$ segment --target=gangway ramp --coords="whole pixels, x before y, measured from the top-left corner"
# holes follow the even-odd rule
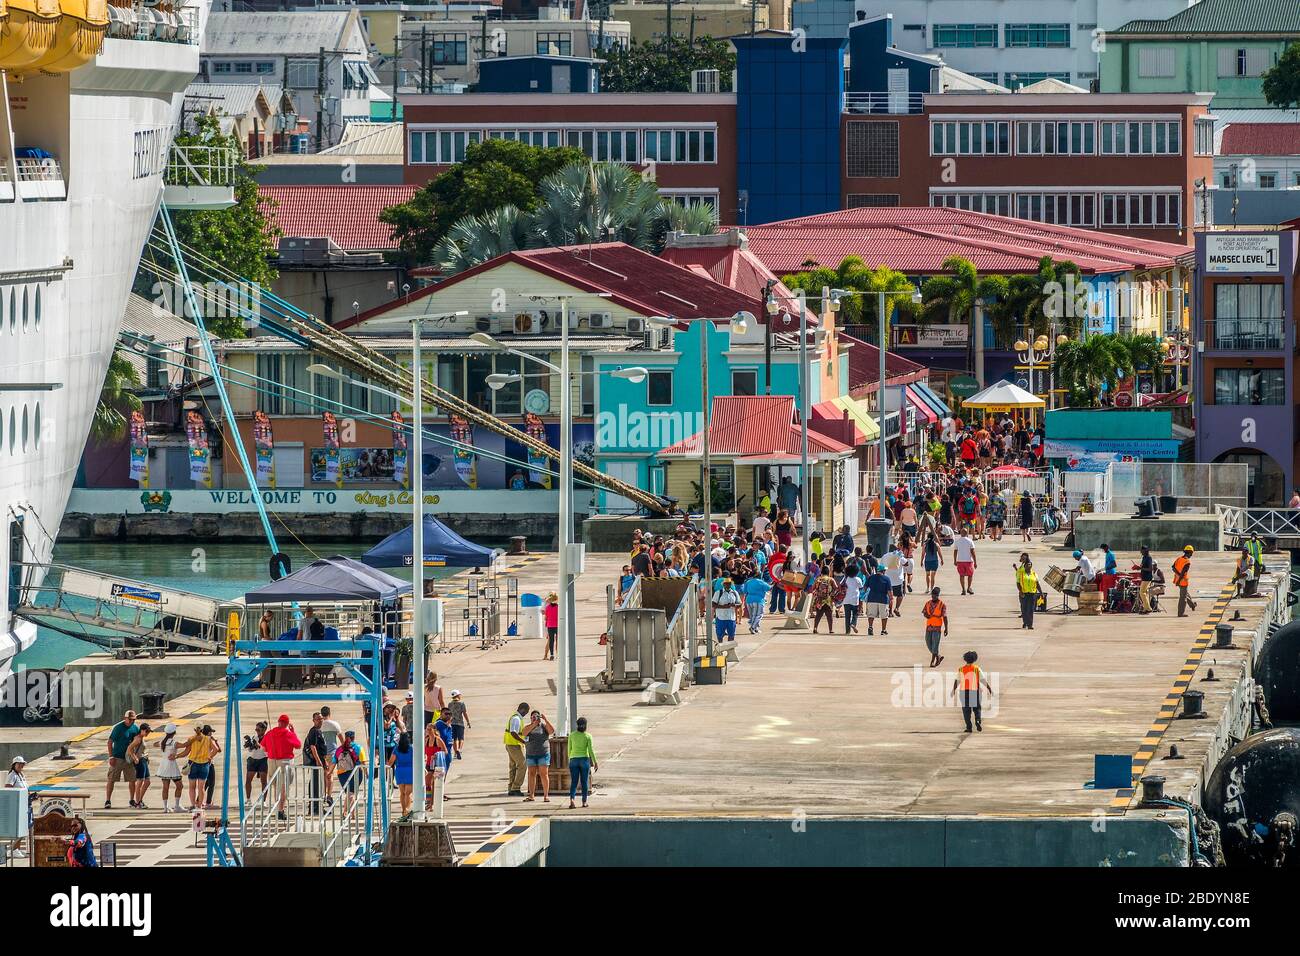
[[[42,583],[23,586],[15,612],[23,618],[55,628],[126,655],[144,651],[155,657],[175,647],[210,653],[225,653],[228,630],[236,637],[245,611],[242,602],[230,601],[101,572],[62,565],[29,565],[36,573],[29,578]]]

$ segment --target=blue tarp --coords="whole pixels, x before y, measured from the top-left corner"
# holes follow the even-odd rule
[[[272,582],[246,594],[245,601],[249,605],[338,601],[388,601],[411,591],[411,583],[394,577],[351,558],[340,556],[333,556],[316,561],[278,581]]]
[[[483,567],[492,563],[497,550],[470,542],[432,516],[426,516],[423,521],[424,549],[424,567]],[[363,555],[361,560],[375,567],[412,567],[412,525],[386,538]]]

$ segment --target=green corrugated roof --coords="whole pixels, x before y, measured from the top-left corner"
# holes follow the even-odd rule
[[[1134,20],[1110,32],[1114,34],[1226,34],[1245,36],[1255,34],[1293,34],[1300,37],[1300,4],[1295,0],[1202,0],[1165,20]]]

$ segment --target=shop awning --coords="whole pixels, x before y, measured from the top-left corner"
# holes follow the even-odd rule
[[[879,437],[879,428],[872,413],[867,408],[864,402],[847,396],[840,397],[819,403],[811,408],[811,421],[824,420],[837,421],[842,419],[846,411],[850,419],[854,423],[856,432],[856,443],[860,444],[874,440]]]
[[[940,419],[951,414],[951,409],[941,397],[924,383],[920,382],[914,382],[909,385],[909,389],[913,390],[917,396],[927,403]]]
[[[935,410],[914,390],[912,385],[906,386],[906,392],[908,399],[914,407],[919,415],[928,424],[934,424],[940,419]]]

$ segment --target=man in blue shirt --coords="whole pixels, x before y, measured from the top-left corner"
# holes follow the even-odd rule
[[[768,592],[771,587],[759,574],[747,580],[743,587],[749,622],[749,628],[751,635],[758,632],[765,607]]]
[[[1104,555],[1104,574],[1113,575],[1117,573],[1117,559],[1107,544],[1102,544],[1101,549]]]
[[[127,748],[140,731],[136,723],[135,711],[127,710],[122,721],[113,726],[110,732],[107,748],[109,758],[107,775],[105,809],[111,809],[111,800],[115,782],[120,779],[126,781],[129,786],[135,782],[136,776],[135,766],[126,757]]]
[[[875,619],[880,619],[882,636],[887,635],[887,626],[890,613],[890,598],[892,591],[892,585],[882,566],[877,564],[871,575],[866,578],[865,587],[866,606],[868,623],[868,635],[872,636],[874,632],[873,628]]]

